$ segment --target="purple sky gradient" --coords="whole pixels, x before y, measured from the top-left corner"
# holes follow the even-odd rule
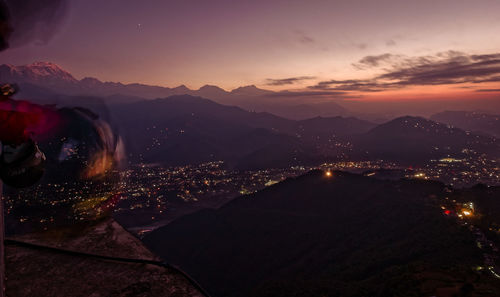
[[[136,82],[173,87],[182,84],[192,88],[198,88],[205,84],[213,84],[228,89],[250,84],[270,89],[304,89],[323,81],[340,80],[364,80],[376,77],[387,71],[387,65],[361,68],[353,66],[366,56],[376,56],[385,54],[412,59],[450,51],[458,51],[464,55],[500,53],[500,0],[426,0],[414,1],[392,0],[362,0],[339,1],[311,0],[306,1],[284,0],[265,1],[185,0],[72,0],[68,14],[57,35],[46,44],[34,44],[12,48],[0,54],[0,62],[18,65],[39,61],[56,62],[79,78],[90,76],[107,81]],[[495,89],[490,85],[481,89]]]

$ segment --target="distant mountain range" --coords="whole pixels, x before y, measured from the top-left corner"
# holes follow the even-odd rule
[[[47,96],[53,94],[75,96],[92,96],[108,98],[115,96],[133,98],[137,100],[162,98],[177,95],[191,95],[210,99],[222,104],[235,105],[251,111],[265,111],[293,119],[304,119],[316,116],[328,116],[347,115],[348,111],[336,103],[310,98],[308,104],[301,103],[304,95],[292,92],[276,92],[260,89],[253,85],[241,87],[228,91],[214,85],[206,85],[197,90],[192,90],[183,85],[173,88],[147,85],[134,83],[130,84],[125,84],[113,82],[103,82],[95,78],[88,77],[78,80],[70,73],[53,63],[47,62],[37,62],[30,65],[16,66],[4,64],[0,66],[0,82],[18,84],[25,96],[34,95],[38,97],[41,91]],[[119,103],[118,99],[106,103]],[[34,94],[33,89],[39,89]]]
[[[238,107],[222,105],[203,98],[183,95],[159,99],[120,105],[113,108],[113,115],[116,123],[125,139],[133,160],[148,162],[159,162],[171,165],[177,165],[217,160],[224,160],[234,167],[245,169],[256,169],[274,167],[285,167],[291,164],[305,164],[319,162],[325,157],[338,158],[344,149],[334,144],[344,141],[349,135],[366,132],[376,124],[357,119],[337,117],[329,118],[317,118],[301,121],[294,121],[263,112],[248,112]]]
[[[229,166],[241,169],[257,169],[342,160],[365,160],[382,159],[412,165],[420,165],[430,160],[449,156],[458,157],[476,156],[486,154],[495,157],[500,156],[500,145],[496,138],[485,134],[496,129],[494,125],[485,123],[479,124],[478,120],[487,118],[489,123],[496,123],[496,117],[477,116],[471,117],[460,113],[461,118],[474,120],[454,122],[458,126],[470,131],[481,130],[479,134],[418,117],[400,117],[379,125],[352,117],[340,116],[318,117],[317,114],[329,114],[338,109],[336,103],[289,104],[280,93],[259,89],[254,86],[242,87],[229,92],[214,86],[206,86],[194,91],[182,86],[173,89],[135,84],[107,83],[89,77],[78,81],[69,73],[52,63],[37,63],[25,66],[0,65],[0,81],[19,83],[21,90],[18,98],[28,98],[40,103],[87,107],[112,123],[124,138],[130,162],[146,162],[179,165],[217,160],[225,160]],[[309,114],[316,116],[303,120],[292,120],[267,111],[276,109],[297,119]],[[250,104],[259,105],[265,112],[247,111],[253,109],[241,107]],[[220,104],[224,101],[238,103],[239,107]],[[443,121],[448,121],[442,116],[435,116]]]
[[[365,134],[358,137],[353,140],[357,152],[362,155],[364,151],[370,159],[377,158],[389,160],[394,160],[410,164],[418,164],[430,159],[437,159],[448,156],[452,156],[460,158],[471,156],[477,156],[484,153],[493,156],[499,156],[500,142],[495,138],[491,136],[485,136],[469,132],[440,123],[418,117],[413,117],[407,116],[398,118],[383,124],[379,125]]]
[[[207,209],[181,218],[148,234],[143,241],[168,262],[179,266],[196,279],[211,293],[217,296],[245,297],[250,296],[270,297],[293,296],[439,296],[436,292],[440,288],[455,287],[457,292],[463,287],[472,286],[467,282],[477,278],[470,267],[482,262],[482,252],[477,248],[473,235],[453,219],[444,217],[438,203],[451,193],[443,184],[437,182],[410,180],[386,181],[335,171],[330,178],[320,171],[314,171],[297,178],[291,178],[256,193],[239,197],[218,209]],[[487,285],[492,291],[495,285],[492,279]],[[488,196],[494,202],[495,193]]]
[[[380,125],[354,118],[336,117],[319,117],[298,121],[286,119],[267,113],[249,112],[237,107],[225,106],[203,98],[185,95],[120,105],[113,108],[112,114],[126,141],[132,160],[177,165],[215,160],[225,160],[232,166],[243,169],[257,169],[273,167],[285,167],[293,165],[316,164],[323,161],[372,159],[382,159],[410,165],[422,165],[430,160],[451,156],[459,158],[487,154],[494,157],[500,155],[500,143],[494,137],[475,134],[418,117],[401,117]]]
[[[474,132],[479,133],[485,133],[496,137],[500,137],[500,115],[496,114],[491,114],[478,112],[466,111],[445,111],[431,116],[431,119],[435,121],[445,123],[465,130]]]

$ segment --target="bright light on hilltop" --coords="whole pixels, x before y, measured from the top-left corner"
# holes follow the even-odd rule
[[[468,216],[472,215],[472,213],[470,211],[464,210],[462,211],[463,215]]]

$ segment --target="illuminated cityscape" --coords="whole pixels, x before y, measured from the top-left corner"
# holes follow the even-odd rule
[[[43,184],[5,196],[7,216],[14,215],[20,223],[35,223],[46,228],[60,219],[78,222],[97,216],[102,212],[111,210],[122,223],[133,231],[142,234],[167,223],[184,214],[206,207],[212,208],[220,206],[237,196],[252,193],[290,177],[298,176],[316,168],[327,170],[327,176],[338,170],[364,174],[371,177],[385,179],[416,179],[437,180],[454,187],[466,187],[481,183],[492,186],[500,185],[500,168],[496,161],[480,157],[460,160],[451,158],[432,160],[426,165],[419,168],[409,168],[398,165],[393,162],[375,161],[346,161],[321,164],[317,166],[298,166],[252,171],[229,170],[223,161],[210,162],[197,165],[170,167],[143,164],[134,166],[120,173],[120,179],[115,184],[87,181],[59,184],[53,183]],[[20,207],[42,208],[48,211],[35,211],[19,215],[15,210]],[[72,204],[71,212],[64,211],[62,216],[59,209]]]

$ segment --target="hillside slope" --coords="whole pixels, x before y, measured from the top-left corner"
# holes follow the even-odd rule
[[[145,238],[145,243],[165,259],[180,266],[197,279],[208,291],[218,296],[432,296],[439,287],[462,286],[473,277],[469,269],[481,263],[481,255],[475,245],[472,235],[454,221],[443,216],[435,199],[444,198],[445,186],[436,182],[410,181],[383,181],[336,171],[330,179],[318,170],[306,175],[285,181],[255,194],[239,197],[217,210],[205,210],[182,218],[153,232]]]

